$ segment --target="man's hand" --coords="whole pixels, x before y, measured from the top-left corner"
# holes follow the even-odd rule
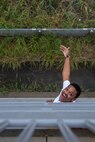
[[[67,56],[68,58],[69,56],[69,46],[68,48],[63,45],[62,46],[61,44],[60,49],[63,53],[66,59]]]
[[[55,101],[53,100],[46,100],[46,102],[50,102],[48,103]]]
[[[65,57],[65,60],[62,73],[63,81],[71,79],[70,78],[70,60],[69,56],[70,58],[69,52],[69,48],[66,48],[63,44],[62,46],[61,44],[60,49],[63,53]]]

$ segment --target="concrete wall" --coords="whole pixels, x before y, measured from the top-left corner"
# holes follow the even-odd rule
[[[27,86],[28,85],[35,84],[35,82],[41,86],[42,88],[43,89],[46,85],[49,89],[49,87],[48,85],[53,84],[51,85],[57,84],[57,90],[60,90],[62,87],[62,70],[54,70],[56,69],[49,70],[41,69],[32,67],[27,65],[26,67],[21,67],[23,68],[16,70],[18,71],[14,71],[10,69],[0,69],[0,77],[1,83],[0,81],[0,86],[4,85],[8,86],[10,84],[14,84],[18,83],[18,87],[19,86],[22,84]],[[95,91],[95,68],[91,69],[86,68],[82,67],[81,68],[74,70],[71,71],[71,80],[72,82],[76,82],[81,86],[83,90]],[[55,91],[54,90],[50,90],[53,91]],[[52,87],[50,88],[51,89],[52,89]]]

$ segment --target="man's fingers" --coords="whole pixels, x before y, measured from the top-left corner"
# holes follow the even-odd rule
[[[67,48],[63,45],[61,45],[60,47],[61,49],[65,49]]]
[[[67,49],[69,50],[70,48],[69,46],[68,48],[63,45],[61,45],[60,48],[61,51],[63,51]]]
[[[64,52],[66,50],[64,48],[60,48],[60,51]]]

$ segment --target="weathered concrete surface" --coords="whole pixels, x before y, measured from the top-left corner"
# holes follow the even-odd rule
[[[65,142],[63,138],[61,137],[48,137],[48,141],[47,142],[59,142],[57,141],[61,142]],[[79,138],[80,142],[95,142],[95,136],[94,138],[92,137],[81,137]],[[15,142],[16,138],[14,137],[4,137],[2,138],[1,136],[0,141],[1,142]],[[33,137],[30,142],[46,142],[46,139],[45,137]]]
[[[41,68],[40,64],[36,66],[31,65],[30,63],[25,63],[27,64],[22,65],[22,67],[16,70],[10,69],[6,67],[4,68],[3,66],[3,70],[0,66],[0,84],[1,88],[3,87],[7,88],[11,88],[11,86],[15,86],[12,88],[21,89],[23,87],[27,88],[25,89],[30,89],[26,87],[30,86],[33,90],[36,82],[37,87],[38,86],[40,86],[40,90],[44,91],[48,91],[50,90],[54,91],[58,90],[59,91],[61,89],[62,85],[62,69],[56,70],[58,69],[53,68],[51,69],[47,69]],[[84,90],[95,91],[95,68],[87,68],[82,65],[78,67],[78,69],[73,70],[71,69],[70,81],[78,83],[81,87],[84,92]],[[52,88],[49,86],[52,85]],[[55,88],[56,90],[53,89]]]
[[[54,131],[50,130],[50,133],[49,130],[43,130],[42,132],[41,130],[39,134],[34,134],[34,135],[31,140],[30,142],[47,142],[45,141],[50,142],[56,142],[61,141],[59,142],[64,142],[64,138],[62,137],[61,136],[57,130],[56,131],[58,132],[52,132]],[[80,141],[81,142],[95,142],[95,135],[90,132],[88,131],[90,130],[79,129],[75,129],[74,131],[75,133],[78,137]],[[0,142],[15,142],[16,140],[17,132],[15,131],[14,135],[11,130],[10,132],[11,132],[8,137],[5,133],[5,136],[3,135],[0,136]],[[47,139],[46,141],[46,136],[48,136]],[[48,131],[49,133],[47,133]],[[10,135],[11,134],[13,135]]]

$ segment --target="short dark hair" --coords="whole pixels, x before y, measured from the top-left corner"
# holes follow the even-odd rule
[[[70,85],[71,85],[76,89],[77,93],[75,97],[76,98],[78,98],[79,97],[81,93],[81,89],[79,85],[75,83],[71,83]]]

